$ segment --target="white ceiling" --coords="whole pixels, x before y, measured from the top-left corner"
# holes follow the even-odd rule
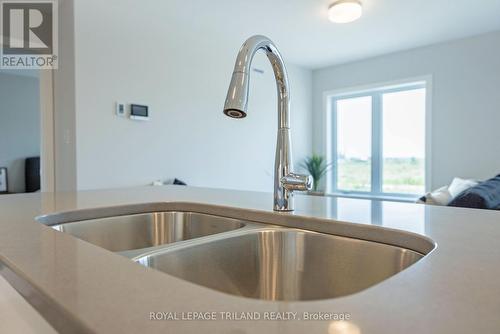
[[[178,24],[180,29],[186,29],[192,34],[201,34],[207,38],[217,35],[217,40],[231,46],[240,44],[249,36],[255,34],[264,34],[275,41],[287,61],[313,69],[437,43],[480,34],[500,29],[500,0],[364,0],[364,15],[358,22],[341,25],[330,23],[327,19],[327,6],[335,0],[225,0],[203,1],[169,0],[161,2],[163,9],[171,15],[167,15],[168,24]]]

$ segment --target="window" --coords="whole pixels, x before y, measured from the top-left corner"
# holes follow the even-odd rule
[[[331,176],[333,191],[337,193],[348,193],[375,196],[387,196],[412,197],[425,192],[426,140],[426,83],[413,83],[397,87],[379,88],[368,91],[333,96],[331,101],[332,115],[332,148],[334,168]]]

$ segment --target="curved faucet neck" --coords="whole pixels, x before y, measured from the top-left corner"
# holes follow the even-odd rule
[[[256,52],[259,50],[263,50],[271,63],[276,80],[278,96],[278,126],[280,129],[285,128],[290,128],[290,92],[287,73],[283,59],[277,48],[271,40],[264,36],[257,35],[248,39],[242,46],[238,54],[234,70],[234,72],[242,73],[243,76],[247,78],[250,76],[251,64]]]
[[[282,57],[273,42],[266,37],[257,35],[250,38],[245,42],[239,51],[224,107],[224,114],[233,118],[245,118],[248,104],[249,83],[251,64],[255,54],[259,50],[264,50],[271,63],[274,73],[277,86],[278,100],[278,129],[274,176],[274,211],[294,211],[293,191],[305,191],[310,189],[312,182],[309,176],[292,173],[292,159],[290,131],[290,94],[287,74]]]

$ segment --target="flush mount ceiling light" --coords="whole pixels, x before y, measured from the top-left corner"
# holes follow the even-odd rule
[[[352,22],[358,19],[362,16],[362,5],[361,1],[357,0],[339,0],[330,5],[328,11],[328,16],[329,20],[335,23],[347,23]]]

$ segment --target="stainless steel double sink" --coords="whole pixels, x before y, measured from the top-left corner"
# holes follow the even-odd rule
[[[202,286],[233,295],[275,301],[319,300],[344,296],[358,292],[385,280],[410,266],[423,258],[425,254],[399,246],[305,230],[270,225],[201,213],[172,211],[145,213],[52,224],[48,218],[44,223],[59,231],[67,233],[92,244],[127,257],[137,263]]]

